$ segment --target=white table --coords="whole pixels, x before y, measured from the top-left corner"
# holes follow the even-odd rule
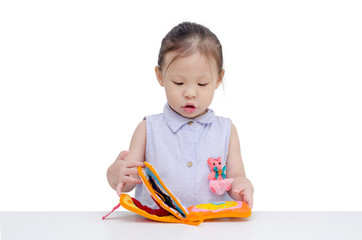
[[[362,240],[362,212],[253,212],[251,217],[246,219],[228,219],[207,221],[197,226],[193,226],[181,224],[171,224],[154,222],[127,211],[118,211],[109,216],[107,220],[102,220],[103,212],[0,212],[0,218],[1,240],[24,239],[34,239],[38,240],[47,239],[85,239],[89,240],[94,239],[140,239],[144,240],[163,239],[211,240],[228,239],[286,239],[290,240],[301,239],[315,239]]]

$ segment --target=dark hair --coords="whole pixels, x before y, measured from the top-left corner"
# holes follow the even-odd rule
[[[163,39],[161,45],[158,58],[158,66],[162,71],[162,66],[164,62],[164,58],[166,54],[173,51],[176,55],[170,62],[164,71],[167,71],[168,67],[175,59],[189,56],[197,52],[215,61],[216,65],[218,69],[218,75],[223,69],[223,60],[222,47],[216,35],[207,28],[199,24],[188,22],[183,22],[170,30]]]

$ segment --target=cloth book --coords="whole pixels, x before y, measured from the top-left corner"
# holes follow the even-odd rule
[[[181,223],[193,225],[198,225],[204,221],[209,219],[233,217],[242,218],[248,218],[251,214],[251,210],[247,203],[242,201],[223,201],[206,203],[188,207],[185,207],[177,197],[173,195],[171,191],[162,181],[154,167],[150,163],[145,162],[145,168],[138,167],[138,173],[143,183],[149,192],[152,198],[160,208],[158,209],[152,209],[144,205],[135,199],[126,194],[121,194],[119,204],[107,215],[102,218],[104,219],[121,205],[126,209],[150,219],[156,221],[174,223]]]

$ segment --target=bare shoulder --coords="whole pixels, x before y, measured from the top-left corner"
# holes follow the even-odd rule
[[[234,123],[231,122],[230,138],[230,145],[237,144],[235,145],[239,145],[239,140],[237,130],[234,124]]]
[[[139,126],[137,126],[135,131],[144,132],[145,134],[147,129],[146,120],[143,120],[137,125]]]
[[[147,131],[146,120],[142,120],[138,125],[135,130],[133,135],[131,143],[134,141],[138,141],[137,142],[141,141],[145,141],[146,139]]]
[[[240,155],[240,144],[237,131],[235,126],[234,123],[231,123],[230,135],[229,146],[229,156],[231,155],[233,158],[236,155]]]
[[[235,124],[231,121],[231,128],[235,130],[236,130],[236,128]]]
[[[139,123],[134,132],[131,141],[129,149],[129,155],[126,157],[129,159],[133,159],[137,161],[144,161],[144,159],[146,148],[146,141],[147,135],[146,122],[144,119],[143,121]]]
[[[244,169],[241,155],[240,144],[238,134],[235,126],[232,122],[231,127],[228,156],[227,163],[227,167],[228,171],[227,173],[228,177],[230,177],[245,176],[245,172]]]

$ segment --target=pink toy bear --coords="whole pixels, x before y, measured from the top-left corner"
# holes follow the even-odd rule
[[[209,186],[211,191],[218,195],[224,195],[226,191],[230,190],[233,179],[227,178],[226,177],[226,166],[222,166],[221,156],[216,159],[214,159],[210,157],[207,161],[208,164],[211,171],[212,172],[208,175],[208,179],[210,180]]]
[[[210,180],[214,180],[221,179],[219,180],[226,178],[221,174],[225,174],[225,170],[222,169],[222,166],[221,157],[219,157],[216,159],[214,159],[210,157],[207,161],[208,164],[210,169],[212,172],[209,174],[208,179]],[[215,176],[217,172],[218,176],[216,178]],[[226,169],[225,165],[224,168],[225,169]],[[216,166],[216,170],[215,168]]]

